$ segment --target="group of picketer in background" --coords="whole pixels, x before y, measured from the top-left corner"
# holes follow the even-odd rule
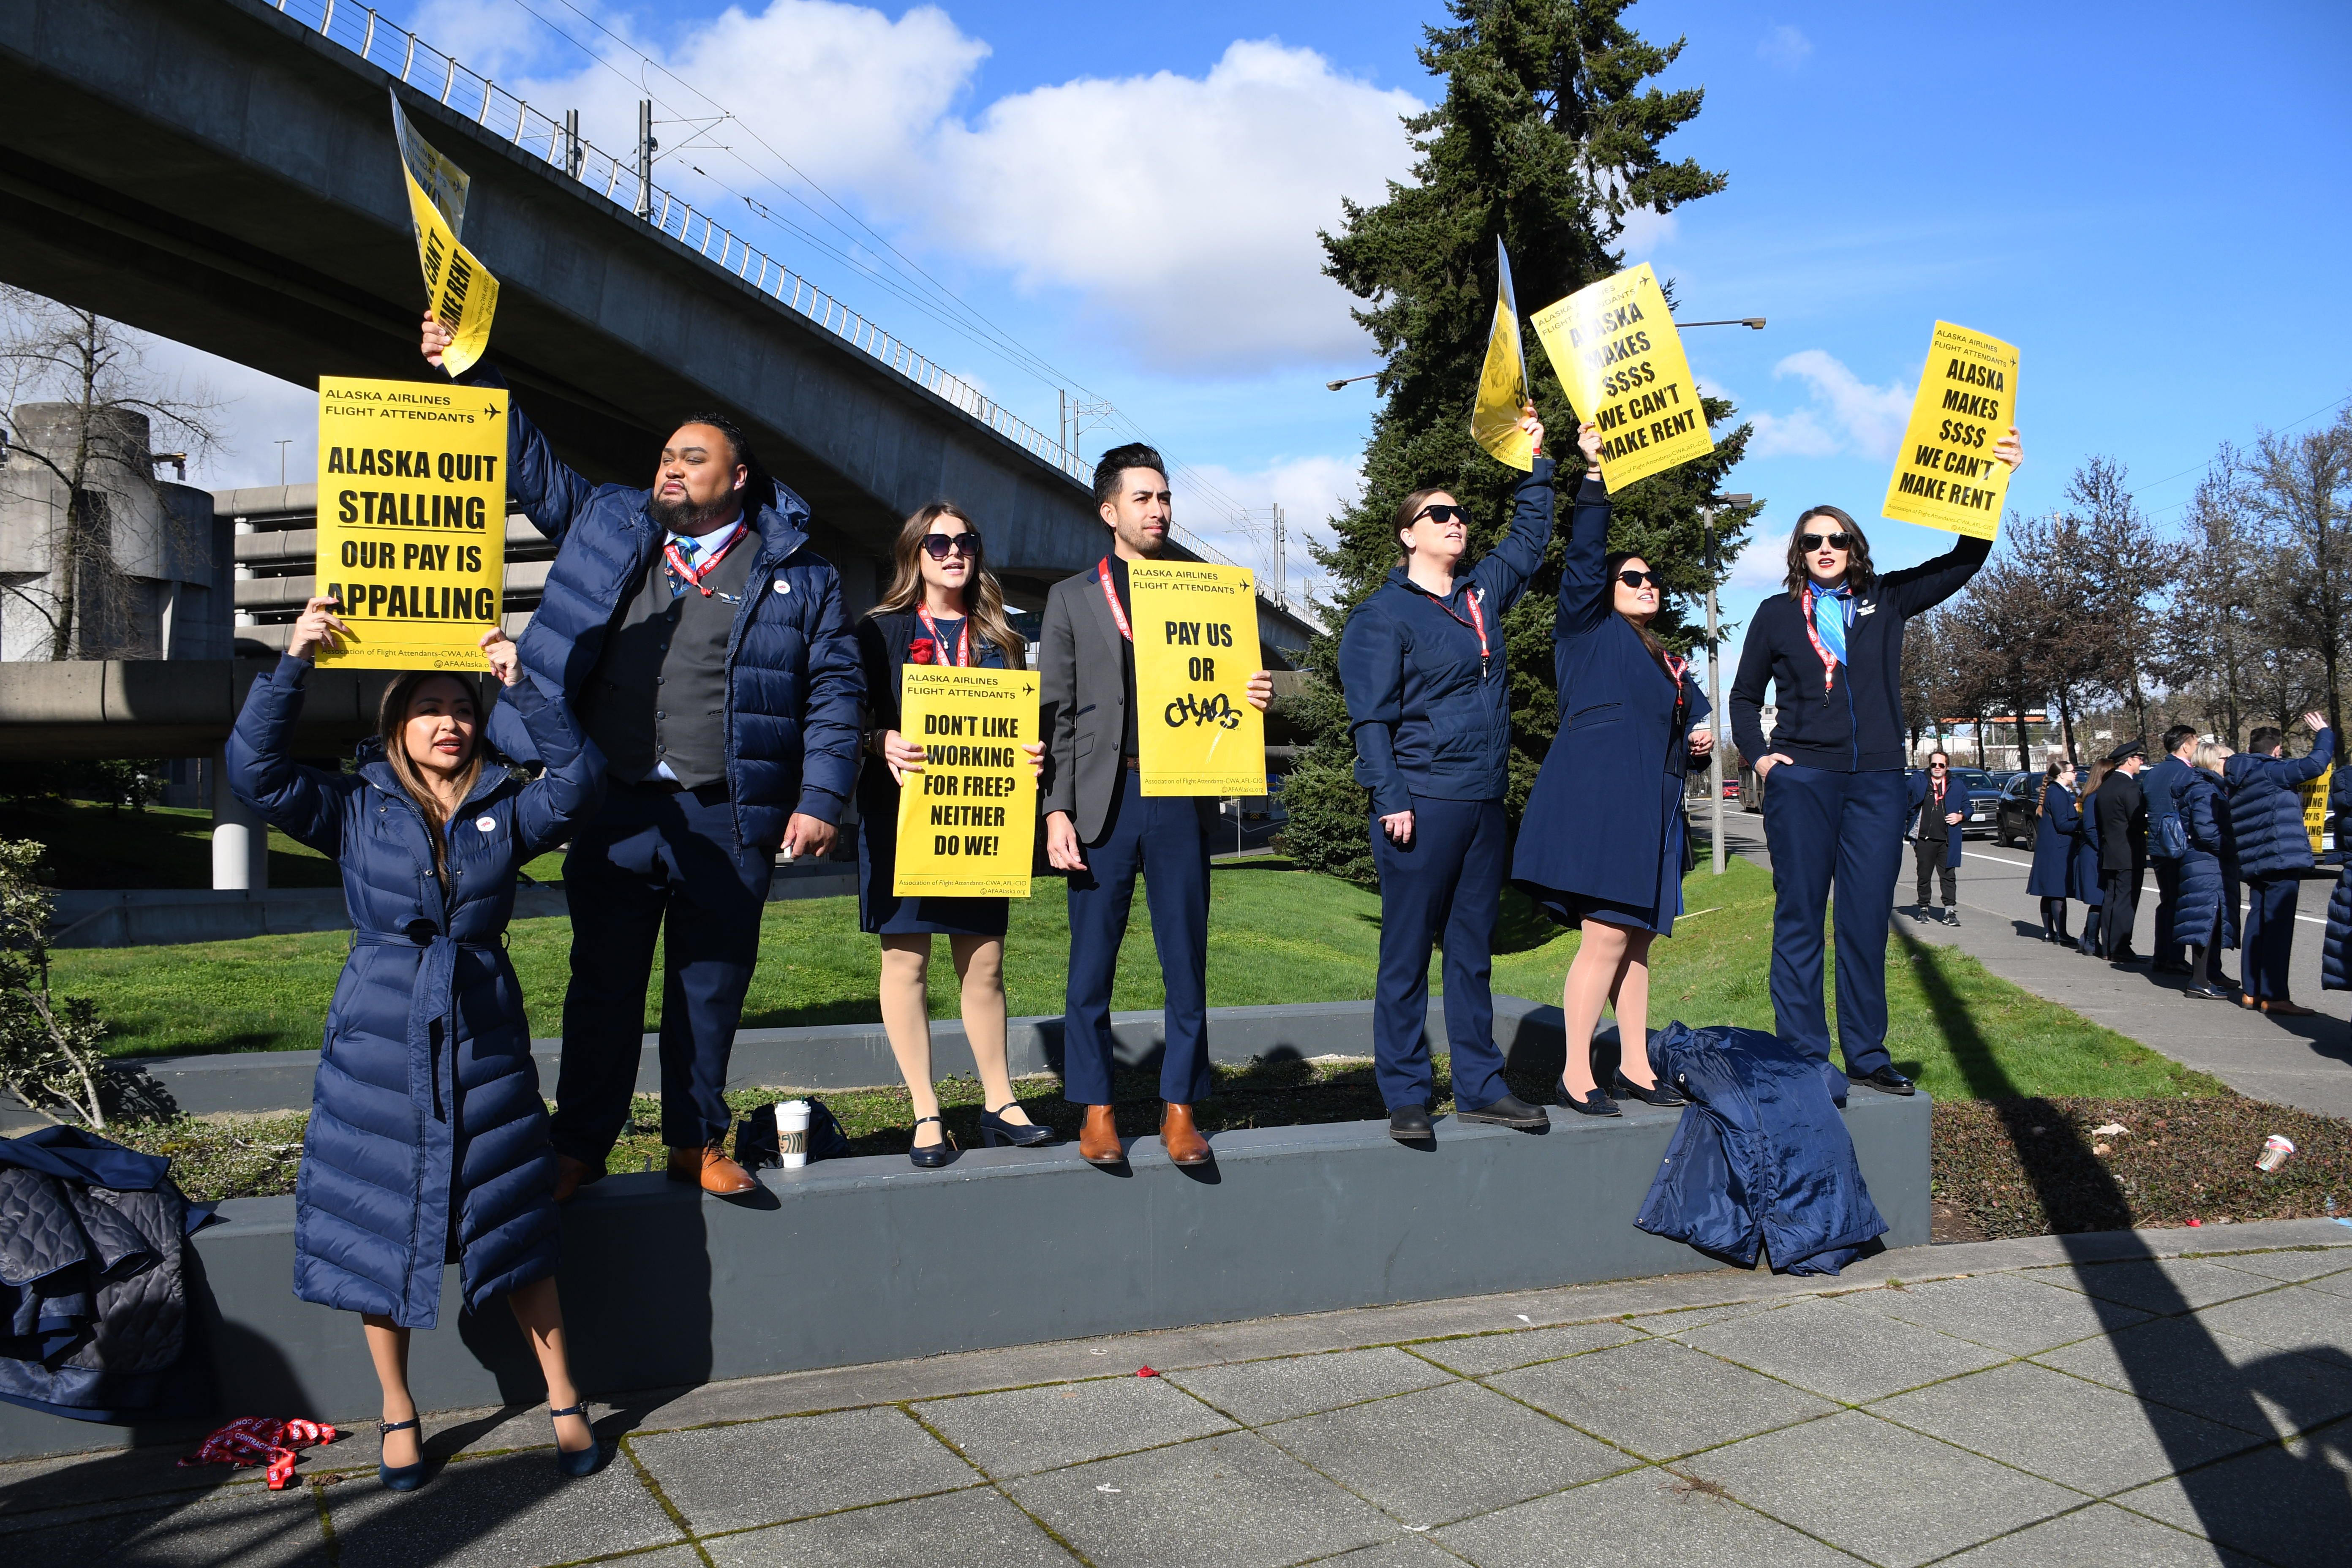
[[[2315,1016],[2290,994],[2289,970],[2302,881],[2335,877],[2326,931],[2322,983],[2326,989],[2352,989],[2347,939],[2352,937],[2352,863],[2337,873],[2326,865],[2352,847],[2352,771],[2334,773],[2326,812],[2336,829],[2334,849],[2321,853],[2307,825],[2305,790],[2330,773],[2337,742],[2324,714],[2303,715],[2314,739],[2306,755],[2287,757],[2280,727],[2256,727],[2243,752],[2179,723],[2164,731],[2154,764],[2139,739],[2116,745],[2083,777],[2069,759],[2048,763],[2039,794],[2029,893],[2040,899],[2044,941],[2070,944],[2125,969],[2147,962],[2152,972],[2186,976],[2188,998],[2227,1001],[2233,986],[2242,1005],[2284,1017]],[[2155,955],[2146,960],[2131,945],[2138,905],[2151,866],[2156,881]],[[2241,948],[2239,981],[2220,973],[2218,952]],[[2069,930],[2069,900],[2085,903],[2088,913],[2079,939]]]

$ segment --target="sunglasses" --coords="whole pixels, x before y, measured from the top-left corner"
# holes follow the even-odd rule
[[[1801,535],[1799,540],[1801,551],[1809,552],[1821,548],[1825,542],[1829,547],[1841,551],[1850,550],[1853,537],[1847,532],[1840,531],[1827,534],[1807,532]]]
[[[924,551],[935,561],[943,561],[951,553],[958,553],[969,560],[978,560],[982,551],[981,537],[973,532],[956,534],[932,532],[925,535],[920,542]]]
[[[1441,505],[1425,506],[1415,517],[1414,522],[1425,519],[1443,525],[1457,521],[1466,521],[1466,510],[1459,505]]]
[[[1945,771],[1948,764],[1939,762],[1931,762],[1928,765],[1929,771]]]
[[[1627,587],[1638,589],[1645,584],[1663,591],[1666,585],[1662,574],[1654,571],[1645,572],[1628,569],[1620,571],[1617,574],[1617,580]]]

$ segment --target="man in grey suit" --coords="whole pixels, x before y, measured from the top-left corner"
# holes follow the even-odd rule
[[[1197,1165],[1211,1157],[1192,1110],[1212,1086],[1205,1044],[1205,951],[1213,798],[1141,795],[1128,563],[1158,558],[1164,547],[1172,508],[1165,464],[1154,448],[1133,443],[1104,454],[1095,474],[1094,491],[1112,550],[1097,564],[1053,586],[1045,611],[1038,657],[1046,767],[1043,794],[1048,859],[1067,874],[1071,950],[1067,971],[1064,1042],[1066,1099],[1087,1107],[1079,1152],[1091,1163],[1117,1166],[1125,1159],[1113,1117],[1110,995],[1137,877],[1141,872],[1166,993],[1160,1139],[1173,1163]],[[1246,698],[1262,712],[1271,702],[1272,677],[1261,668],[1251,677]]]

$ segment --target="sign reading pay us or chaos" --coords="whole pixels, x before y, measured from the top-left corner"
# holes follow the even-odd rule
[[[1885,517],[1983,539],[1995,537],[2011,471],[1991,451],[2015,423],[2019,351],[2013,344],[1941,321],[1935,323],[1929,352],[1883,508]]]
[[[320,383],[316,593],[337,600],[349,632],[336,650],[320,649],[319,663],[355,668],[479,670],[488,668],[478,640],[499,621],[505,531],[509,397],[507,389],[325,376]]]
[[[1036,739],[1039,718],[1039,678],[1034,671],[910,666],[902,670],[900,733],[926,750],[922,771],[906,773],[901,784],[893,888],[897,896],[1029,897],[1036,816],[1035,781],[1026,746]]]
[[[1130,561],[1128,565],[1134,643],[1140,793],[1146,795],[1257,795],[1266,791],[1263,715],[1246,699],[1248,682],[1260,665],[1254,575],[1247,568],[1192,563]]]
[[[1579,290],[1537,313],[1532,323],[1580,418],[1599,426],[1602,478],[1612,494],[1643,478],[1707,455],[1714,449],[1698,392],[1660,286],[1647,262]],[[1573,450],[1573,438],[1557,443],[1562,450]]]

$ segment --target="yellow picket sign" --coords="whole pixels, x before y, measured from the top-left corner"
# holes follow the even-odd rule
[[[326,376],[320,382],[316,592],[338,600],[351,631],[337,651],[321,650],[319,663],[353,668],[480,670],[488,667],[478,645],[483,633],[499,623],[506,510],[509,391],[433,384]]]
[[[2015,421],[2019,353],[2015,345],[1939,320],[1934,326],[1930,349],[1883,508],[1885,517],[1982,539],[1995,537],[2011,472],[1991,452]]]
[[[907,773],[901,784],[893,891],[898,896],[1028,897],[1036,818],[1035,781],[1026,746],[1039,738],[1039,678],[1034,671],[911,665],[902,671],[900,734],[926,748],[922,771]]]
[[[453,333],[453,342],[443,353],[443,363],[452,374],[461,374],[481,359],[489,337],[499,293],[498,281],[459,241],[469,180],[462,170],[421,139],[394,97],[393,113],[430,313]]]
[[[2335,766],[2332,763],[2319,776],[2297,786],[2303,807],[2304,823],[2314,856],[2323,851],[2323,837],[2327,825],[2329,794]],[[2339,844],[2336,848],[2352,847]]]
[[[1517,424],[1530,395],[1520,326],[1507,255],[1497,238],[1498,280],[1497,300],[1487,349],[1471,420],[1473,438],[1497,461],[1526,473],[1532,468],[1534,451],[1532,437]]]
[[[1714,448],[1696,383],[1654,273],[1645,262],[1580,290],[1537,313],[1532,323],[1580,420],[1597,424],[1602,442],[1601,473],[1611,494],[1642,479],[1710,454]],[[1571,449],[1573,439],[1557,444]]]
[[[1197,563],[1135,561],[1129,563],[1141,794],[1148,795],[1256,795],[1266,788],[1263,714],[1245,700],[1248,679],[1261,666],[1254,574],[1246,568]]]

